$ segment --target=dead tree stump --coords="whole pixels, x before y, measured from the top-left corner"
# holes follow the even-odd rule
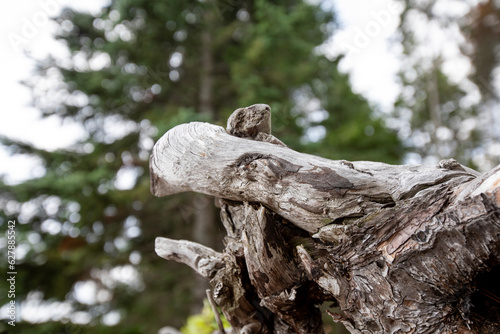
[[[215,300],[232,326],[232,333],[322,333],[321,313],[317,306],[328,301],[340,308],[341,313],[330,313],[335,321],[341,322],[353,333],[500,333],[500,165],[482,176],[451,159],[434,166],[396,166],[374,162],[333,161],[293,151],[271,135],[265,118],[271,115],[267,105],[255,105],[245,109],[226,130],[221,127],[204,123],[183,124],[171,129],[156,143],[150,160],[151,190],[155,196],[164,196],[190,190],[220,198],[221,218],[227,232],[224,251],[220,253],[196,243],[159,237],[156,241],[156,252],[163,258],[187,264],[211,283]],[[256,128],[247,122],[261,122]]]

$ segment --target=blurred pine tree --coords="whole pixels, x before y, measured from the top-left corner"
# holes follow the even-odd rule
[[[220,250],[221,243],[211,199],[200,195],[186,194],[158,199],[149,193],[148,157],[153,143],[170,128],[180,123],[199,120],[222,124],[235,108],[256,103],[268,103],[273,109],[274,134],[295,149],[322,154],[329,157],[397,162],[402,151],[396,136],[375,119],[367,102],[351,90],[347,76],[338,73],[336,60],[329,60],[316,50],[336,28],[333,13],[309,1],[258,0],[178,1],[114,0],[96,16],[66,8],[55,20],[59,26],[58,39],[67,46],[69,58],[40,60],[37,72],[27,83],[33,87],[34,103],[45,116],[54,115],[79,122],[89,134],[87,138],[68,148],[51,152],[5,138],[1,141],[15,154],[27,154],[41,158],[46,171],[44,176],[14,185],[2,183],[0,187],[0,225],[5,226],[8,219],[18,219],[18,248],[22,250],[18,263],[17,298],[23,317],[14,330],[25,333],[154,333],[165,325],[181,326],[194,305],[201,308],[201,301],[193,297],[192,289],[197,285],[190,270],[174,263],[167,263],[154,254],[155,236],[204,240]],[[6,295],[1,295],[0,303],[6,304]],[[40,80],[50,80],[48,85],[40,85]],[[316,103],[315,109],[304,107]]]
[[[458,1],[411,1],[404,2],[399,31],[401,44],[403,48],[402,62],[403,66],[399,76],[402,90],[394,109],[401,135],[410,153],[407,160],[413,163],[436,163],[439,159],[454,158],[466,165],[483,170],[489,170],[500,162],[500,140],[498,104],[498,95],[494,86],[494,76],[498,63],[494,58],[498,48],[499,20],[499,10],[493,1],[480,2],[475,4]]]

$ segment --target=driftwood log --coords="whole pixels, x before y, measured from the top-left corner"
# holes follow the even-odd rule
[[[323,333],[320,305],[327,301],[341,311],[329,312],[335,321],[342,322],[351,333],[500,333],[500,165],[482,176],[451,159],[434,166],[396,166],[373,162],[334,161],[297,152],[287,147],[270,134],[270,126],[262,126],[270,115],[267,105],[257,105],[236,111],[242,115],[232,117],[227,129],[206,123],[192,123],[180,125],[170,130],[155,144],[150,162],[151,190],[154,195],[161,196],[190,191],[216,196],[220,203],[222,221],[227,231],[224,251],[220,253],[199,244],[183,240],[178,241],[160,237],[156,241],[156,252],[163,258],[187,264],[211,283],[215,300],[232,326],[231,333]],[[262,122],[258,128],[244,122]]]

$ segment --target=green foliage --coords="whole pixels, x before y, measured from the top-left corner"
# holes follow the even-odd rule
[[[186,325],[181,328],[181,332],[184,334],[210,334],[219,329],[216,322],[215,316],[208,302],[208,300],[204,300],[203,304],[203,308],[199,314],[192,315],[187,318]],[[221,319],[224,327],[226,329],[230,327],[230,325],[222,314],[220,314]]]
[[[353,92],[349,85],[341,85],[337,83],[347,81],[348,77],[338,71],[337,67],[330,66],[326,61],[319,62],[322,67],[321,80],[314,81],[312,85],[305,89],[306,96],[312,94],[318,98],[324,108],[323,119],[315,122],[310,122],[309,127],[323,127],[326,131],[324,139],[316,143],[309,144],[313,153],[334,159],[377,161],[396,164],[401,162],[401,157],[404,152],[396,133],[387,129],[381,114],[377,114],[363,97]]]

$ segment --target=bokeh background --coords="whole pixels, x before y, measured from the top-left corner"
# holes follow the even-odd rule
[[[154,142],[169,129],[178,124],[193,121],[206,121],[222,125],[234,109],[256,103],[268,103],[272,108],[274,135],[296,150],[335,159],[379,161],[396,164],[432,164],[449,157],[483,172],[500,163],[500,113],[498,99],[500,91],[500,2],[495,0],[355,0],[351,1],[189,0],[89,0],[82,2],[63,0],[33,0],[4,4],[0,16],[0,243],[2,272],[7,273],[7,221],[16,220],[16,282],[17,326],[8,326],[7,292],[0,295],[0,333],[160,333],[162,328],[169,325],[188,333],[202,333],[207,312],[202,312],[205,285],[187,267],[159,259],[154,252],[155,236],[194,240],[221,251],[223,232],[212,198],[190,193],[157,199],[149,193],[148,158]]]

